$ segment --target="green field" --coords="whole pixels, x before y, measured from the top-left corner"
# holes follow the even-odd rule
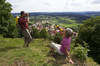
[[[69,27],[76,27],[80,24],[60,24],[60,26]]]

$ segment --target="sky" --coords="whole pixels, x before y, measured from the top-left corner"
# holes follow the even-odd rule
[[[21,11],[30,12],[77,12],[92,11],[100,11],[100,0],[7,0],[8,3],[9,1],[12,5],[12,9],[13,8],[12,12],[16,13]]]

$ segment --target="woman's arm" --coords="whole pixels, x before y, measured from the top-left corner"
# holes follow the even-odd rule
[[[68,51],[66,47],[65,49],[65,54],[69,59],[70,56]]]
[[[72,64],[74,64],[74,62],[73,62],[67,49],[66,47],[65,51],[67,51],[65,53],[67,57],[66,60],[68,57],[68,61]]]

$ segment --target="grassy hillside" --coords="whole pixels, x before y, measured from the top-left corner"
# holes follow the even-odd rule
[[[67,66],[65,65],[70,66],[74,66],[70,64],[65,61],[65,57],[63,56],[59,56],[56,52],[53,56],[50,54],[50,50],[49,46],[50,42],[49,40],[40,39],[36,39],[32,41],[29,48],[23,48],[24,41],[22,40],[24,39],[18,38],[4,38],[0,37],[0,66],[12,66],[10,65],[15,66],[21,65],[24,66]],[[89,64],[96,64],[92,59],[88,59],[87,62],[89,62]]]
[[[49,66],[48,61],[49,60],[51,59],[52,60],[54,59],[52,58],[47,55],[49,52],[49,48],[45,46],[47,46],[49,42],[48,40],[45,41],[41,39],[42,40],[38,39],[34,40],[30,45],[30,47],[28,48],[23,48],[23,43],[24,45],[23,39],[19,39],[15,38],[17,39],[8,38],[10,39],[6,38],[2,38],[4,39],[0,39],[0,66],[4,66],[3,65],[5,66],[11,64],[13,64],[13,66],[17,64],[22,64],[24,66],[23,64],[25,64],[27,66],[31,66],[36,65],[34,66],[38,66],[42,65],[40,66],[47,65],[48,64]]]

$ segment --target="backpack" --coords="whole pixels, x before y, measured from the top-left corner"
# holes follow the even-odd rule
[[[21,25],[20,17],[21,18],[20,16],[18,19],[18,24]]]

